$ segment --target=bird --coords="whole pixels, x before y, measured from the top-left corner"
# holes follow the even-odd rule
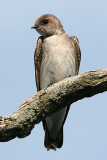
[[[31,29],[35,29],[40,35],[40,36],[37,41],[36,47],[34,55],[35,75],[37,90],[37,92],[41,90],[46,87],[48,87],[53,84],[58,82],[66,78],[77,75],[79,71],[80,64],[81,58],[81,51],[79,45],[79,41],[77,37],[73,36],[69,37],[64,30],[64,29],[59,19],[55,16],[51,14],[44,14],[38,18],[34,24],[31,28]],[[70,106],[65,106],[64,108],[57,112],[52,114],[52,115],[47,117],[46,119],[42,121],[44,130],[45,132],[44,141],[44,145],[47,149],[48,151],[51,149],[56,151],[57,148],[61,148],[63,144],[63,128]]]

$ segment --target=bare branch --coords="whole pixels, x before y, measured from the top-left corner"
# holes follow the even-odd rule
[[[31,132],[32,128],[33,130],[34,125],[38,123],[48,116],[64,107],[65,106],[77,101],[86,97],[90,97],[96,94],[101,93],[105,91],[107,91],[107,69],[99,69],[101,70],[91,71],[72,77],[68,78],[42,90],[36,94],[28,98],[23,102],[18,110],[11,115],[6,117],[0,117],[0,141],[3,142],[8,141],[16,137],[22,138],[28,136]]]

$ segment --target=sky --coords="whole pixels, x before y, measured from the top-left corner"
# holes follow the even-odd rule
[[[60,19],[67,34],[70,36],[74,35],[78,37],[81,50],[82,58],[81,63],[80,70],[79,74],[87,71],[94,70],[102,68],[107,68],[107,1],[105,0],[74,0],[76,1],[68,0],[64,1],[60,0],[56,0],[52,1],[48,0],[43,1],[29,0],[20,0],[16,1],[12,0],[4,0],[0,2],[0,116],[6,116],[11,114],[18,109],[20,105],[24,100],[32,95],[37,92],[36,89],[34,71],[34,51],[36,46],[36,42],[39,35],[36,31],[30,29],[38,17],[44,14],[53,14]],[[64,128],[64,143],[62,148],[56,151],[47,151],[44,147],[44,132],[41,123],[35,126],[31,133],[28,137],[21,139],[16,138],[8,142],[0,143],[0,158],[3,160],[11,159],[12,160],[26,159],[27,160],[45,159],[50,160],[58,159],[65,160],[65,158],[68,160],[102,160],[100,159],[107,160],[107,92],[105,92],[94,96],[90,98],[85,98],[71,105],[70,111],[66,122]]]

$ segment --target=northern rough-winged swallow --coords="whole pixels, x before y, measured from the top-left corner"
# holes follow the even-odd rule
[[[77,38],[78,37],[73,36],[69,37],[65,32],[61,23],[58,18],[53,15],[49,14],[45,14],[47,15],[43,15],[38,19],[37,20],[32,28],[36,29],[37,32],[41,35],[38,39],[36,48],[34,56],[35,72],[37,91],[39,91],[44,88],[47,87],[52,84],[64,79],[78,74],[80,64],[81,56],[81,52],[79,46],[79,42]],[[48,117],[43,121],[43,126],[45,131],[45,135],[44,144],[48,151],[49,150],[51,149],[56,150],[56,148],[61,148],[63,143],[63,126],[67,116],[69,109],[70,106],[65,106],[65,108],[64,108],[59,111]]]

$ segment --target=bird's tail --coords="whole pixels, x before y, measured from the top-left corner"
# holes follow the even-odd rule
[[[49,136],[48,130],[46,126],[45,129],[45,133],[44,144],[47,149],[48,152],[50,149],[57,151],[56,150],[56,148],[61,148],[63,143],[63,125],[56,139],[54,140],[52,140]]]

